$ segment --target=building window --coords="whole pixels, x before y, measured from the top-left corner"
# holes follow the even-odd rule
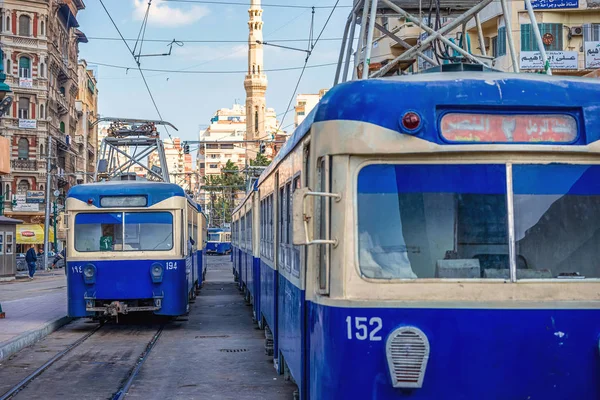
[[[40,155],[45,155],[44,149],[44,145],[42,143],[40,146]]]
[[[496,36],[491,38],[491,48],[492,56],[495,58],[499,57],[498,52],[498,36]]]
[[[554,40],[552,44],[545,46],[546,51],[563,51],[563,25],[556,23],[543,23],[538,25],[542,37],[546,34],[552,34]],[[521,51],[539,51],[536,39],[531,24],[521,24]]]
[[[305,113],[303,110],[302,112],[298,112],[297,115],[300,116],[304,116],[305,114]]]
[[[218,144],[206,144],[206,148],[209,149],[218,149]]]
[[[31,62],[30,58],[24,56],[19,58],[19,77],[22,78],[31,78]]]
[[[7,196],[10,194],[10,185],[8,184],[5,185],[5,190],[4,195]]]
[[[259,130],[258,113],[258,111],[255,111],[255,132],[258,132]]]
[[[595,41],[600,41],[600,24],[585,24],[583,25],[584,33],[584,42]]]
[[[221,147],[221,149],[232,149],[234,148],[234,144],[222,144]]]
[[[29,157],[29,143],[28,139],[24,138],[20,138],[18,142],[18,159],[23,160],[27,160]]]
[[[218,164],[210,164],[209,167],[210,168],[214,169],[218,168]]]
[[[493,51],[495,52],[494,57],[499,57],[507,55],[506,50],[506,38],[507,36],[506,31],[506,27],[502,27],[498,29],[498,35],[496,38],[496,44]]]
[[[63,133],[65,133],[65,124],[62,120],[60,123],[60,131]]]
[[[21,15],[19,18],[19,35],[22,36],[31,36],[30,22],[31,20],[29,16],[25,15]]]
[[[6,19],[6,26],[5,24],[6,31],[10,31],[10,16],[7,16]]]
[[[218,155],[216,154],[212,154],[211,153],[210,158],[214,159],[218,158]]]
[[[39,72],[39,76],[43,78],[45,77],[46,73],[45,69],[45,65],[42,61],[40,64]]]
[[[40,32],[42,36],[45,36],[45,22],[42,20],[40,24]]]
[[[45,106],[42,104],[40,104],[39,109],[39,119],[44,119],[45,117]]]
[[[28,119],[29,117],[29,98],[24,97],[20,97],[18,103],[18,118],[21,119]]]
[[[205,167],[205,163],[200,163],[199,166],[200,169],[204,169]]]
[[[27,191],[30,190],[30,185],[28,181],[26,180],[20,180],[17,187],[17,192],[20,194],[26,194]]]
[[[10,75],[12,74],[11,65],[11,60],[9,59],[7,59],[7,64],[5,73]]]
[[[64,86],[61,86],[59,90],[62,95],[65,96],[66,96],[66,91]]]

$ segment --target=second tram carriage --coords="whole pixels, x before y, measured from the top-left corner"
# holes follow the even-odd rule
[[[177,316],[187,314],[190,300],[194,298],[202,283],[206,268],[203,256],[206,237],[206,220],[200,209],[178,185],[168,183],[129,181],[111,181],[74,186],[69,192],[67,199],[68,220],[67,251],[68,315],[72,317],[94,317],[115,316],[122,313],[148,311],[158,315]]]
[[[600,112],[600,84],[594,80],[487,72],[436,73],[352,82],[333,87],[292,136],[233,215],[234,273],[266,335],[266,346],[273,354],[276,367],[296,381],[302,399],[600,399],[600,279]]]
[[[206,254],[212,254],[223,255],[231,253],[231,231],[226,229],[220,228],[208,228],[208,237],[206,247]]]

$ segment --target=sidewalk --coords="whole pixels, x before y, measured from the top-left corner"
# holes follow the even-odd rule
[[[20,278],[14,281],[0,283],[0,304],[6,315],[6,319],[0,319],[0,362],[23,348],[39,340],[70,321],[66,316],[67,305],[66,288],[66,279],[63,269],[53,271],[42,271],[36,274],[34,280]]]

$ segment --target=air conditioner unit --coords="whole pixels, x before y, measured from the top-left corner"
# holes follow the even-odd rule
[[[571,36],[582,36],[583,34],[583,27],[581,26],[575,26],[570,28],[570,32]]]

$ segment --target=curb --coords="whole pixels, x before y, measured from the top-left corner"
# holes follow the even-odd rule
[[[57,330],[68,323],[72,321],[72,318],[65,316],[56,319],[47,323],[38,329],[28,331],[9,341],[4,344],[0,345],[0,362],[5,360],[25,347],[29,346],[42,339],[51,333]]]

